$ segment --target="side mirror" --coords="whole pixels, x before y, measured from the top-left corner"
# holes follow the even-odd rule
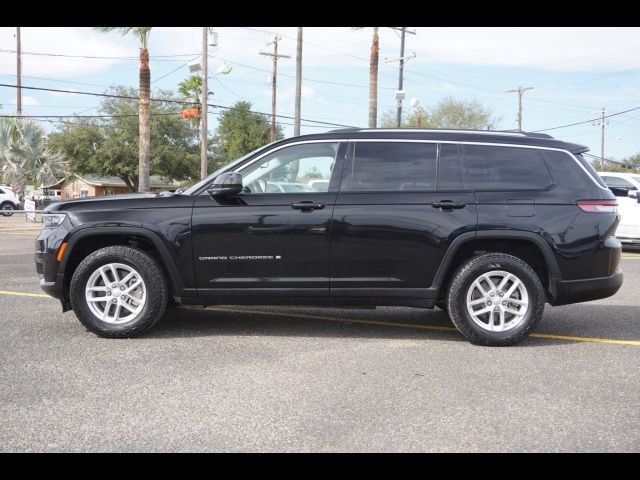
[[[213,197],[220,196],[228,196],[237,194],[241,192],[243,187],[242,182],[242,177],[241,173],[233,172],[227,172],[216,177],[211,187],[207,189],[208,194]]]
[[[627,195],[631,198],[638,198],[638,190],[634,189],[630,190],[629,190]]]

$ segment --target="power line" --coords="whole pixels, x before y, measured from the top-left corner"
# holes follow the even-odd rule
[[[134,114],[110,114],[88,115],[73,115],[75,114],[67,115],[0,115],[0,118],[30,118],[37,119],[60,118],[109,118],[132,117],[137,117],[140,115],[136,113]],[[151,112],[150,115],[154,116],[171,115],[179,115],[181,112]]]
[[[23,55],[43,56],[54,57],[72,58],[91,59],[97,59],[120,60],[139,60],[139,57],[133,56],[102,56],[80,55],[61,54],[41,52],[29,52],[21,51]],[[159,55],[150,56],[151,59],[174,58],[177,57],[191,57],[198,54],[194,53],[190,54]],[[17,53],[17,50],[5,49],[0,49],[0,53]],[[177,59],[175,60],[164,60],[167,61],[181,61]]]
[[[362,85],[339,82],[328,81],[302,77],[302,80],[317,83],[358,88],[369,88],[369,85]],[[210,55],[210,57],[235,65],[241,66],[243,67],[261,71],[268,73],[271,73],[271,70],[261,68],[233,61],[216,56]],[[280,73],[280,75],[291,78],[295,78],[295,75]],[[396,90],[392,87],[378,87],[381,89],[392,90]]]
[[[139,100],[139,97],[135,96],[90,92],[71,90],[47,88],[43,87],[22,86],[21,88],[28,90],[45,91],[83,95],[110,98],[114,98],[134,100]],[[198,105],[193,101],[173,99],[166,99],[150,98],[151,101],[180,104],[183,105]],[[302,121],[338,127],[353,128],[355,126],[330,122],[303,118]],[[247,111],[243,109],[217,104],[208,103],[207,107],[218,108],[228,110]],[[290,119],[294,119],[295,117],[276,113],[275,117]],[[17,85],[0,83],[0,87],[17,88]],[[248,112],[268,116],[271,114],[264,112],[249,110]]]
[[[603,119],[624,114],[636,110],[640,110],[640,106],[636,107],[619,112],[587,120],[579,122],[572,123],[549,128],[537,130],[534,130],[533,133],[549,131],[583,124],[590,123],[603,120]]]
[[[150,84],[153,84],[163,79],[176,72],[182,68],[188,65],[189,62],[185,62],[180,65],[179,66],[158,78],[153,80]]]

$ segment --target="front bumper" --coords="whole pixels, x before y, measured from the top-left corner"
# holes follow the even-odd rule
[[[58,268],[57,253],[67,234],[67,229],[60,227],[54,228],[43,228],[35,242],[35,261],[36,271],[40,280],[40,286],[45,293],[55,298],[62,299],[64,294],[62,276],[58,274]]]
[[[556,296],[554,300],[551,304],[555,306],[594,300],[610,297],[618,291],[623,282],[623,273],[620,269],[610,276],[597,278],[574,280],[563,280],[553,279]]]

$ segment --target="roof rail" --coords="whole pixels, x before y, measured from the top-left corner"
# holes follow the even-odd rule
[[[546,138],[550,139],[554,138],[550,135],[542,133],[524,132],[512,130],[485,130],[463,129],[430,129],[408,128],[344,128],[330,131],[326,133],[340,133],[363,132],[406,132],[443,133],[455,133],[487,135],[493,135],[540,138]]]

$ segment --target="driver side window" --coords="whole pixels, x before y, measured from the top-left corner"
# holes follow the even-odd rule
[[[327,192],[338,148],[338,142],[319,142],[285,147],[268,154],[254,163],[241,170],[243,178],[243,187],[242,194],[279,193],[298,193]]]

